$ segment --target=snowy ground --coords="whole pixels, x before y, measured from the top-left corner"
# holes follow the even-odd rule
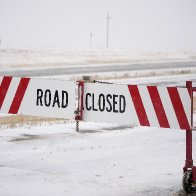
[[[96,123],[80,123],[80,133],[75,132],[75,124],[71,122],[65,124],[61,123],[50,122],[37,126],[26,125],[22,127],[6,129],[1,125],[0,136],[0,195],[5,196],[70,196],[144,196],[170,196],[185,195],[181,183],[185,158],[185,131],[143,127],[135,127]],[[5,68],[23,67],[26,62],[29,66],[33,61],[33,66],[40,66],[40,63],[47,63],[62,62],[62,54],[58,60],[59,52],[56,53],[56,59],[50,57],[50,52],[40,51],[24,51],[17,53],[14,49],[12,53],[1,50],[0,55],[1,62],[0,67]],[[171,85],[185,85],[185,81],[189,79],[196,82],[196,74],[176,76],[169,76],[112,80],[110,82],[120,83],[155,84],[166,85],[169,80]],[[128,59],[132,58],[132,61],[139,59],[145,61],[150,61],[163,60],[173,59],[182,61],[185,60],[195,59],[195,54],[179,53],[174,55],[168,54],[168,59],[165,55],[157,53],[154,57],[148,54],[142,56],[140,53],[136,53],[131,57],[125,53]],[[69,64],[72,60],[72,64],[80,62],[87,63],[90,59],[94,61],[92,52],[89,58],[89,51],[85,52],[87,59],[83,53],[81,58],[76,55],[73,50],[69,54],[62,52],[63,57],[73,55],[62,63]],[[196,131],[193,134],[193,159],[196,160]],[[114,50],[109,61],[115,60]],[[96,62],[102,62],[103,53]],[[196,126],[196,114],[193,119]],[[103,51],[108,57],[108,51]],[[98,55],[96,50],[94,56]],[[74,53],[77,58],[74,60]],[[22,59],[24,64],[20,64]]]
[[[185,158],[185,131],[140,127],[130,128],[126,126],[118,126],[107,124],[81,123],[81,129],[79,133],[75,132],[75,125],[71,123],[48,126],[47,125],[4,130],[0,132],[0,174],[0,195],[9,196],[33,196],[37,195],[44,196],[62,195],[73,196],[89,196],[93,195],[102,196],[114,195],[112,196],[159,195],[184,195],[181,184],[182,176],[182,170]],[[196,139],[196,135],[194,134],[193,144],[195,150]],[[195,152],[192,159],[196,160]]]

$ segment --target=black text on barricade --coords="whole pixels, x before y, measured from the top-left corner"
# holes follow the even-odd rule
[[[126,108],[126,101],[124,95],[109,94],[105,95],[104,94],[100,94],[97,96],[96,97],[94,93],[87,93],[85,97],[85,100],[86,110],[91,111],[99,111],[104,112],[104,111],[108,112],[119,113],[124,113]]]
[[[37,96],[36,105],[38,106],[55,107],[62,108],[66,108],[68,105],[68,92],[66,91],[57,91],[59,90],[52,91],[48,89],[44,90],[40,89],[37,89]]]

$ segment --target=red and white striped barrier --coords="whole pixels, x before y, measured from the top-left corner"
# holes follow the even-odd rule
[[[146,86],[136,85],[122,85],[98,83],[84,83],[83,86],[84,94],[80,97],[79,102],[83,102],[82,112],[83,116],[80,120],[89,121],[115,123],[148,126],[168,128],[185,129],[191,129],[191,98],[187,88],[169,87]],[[29,78],[5,77],[0,77],[0,112],[16,114],[20,114],[51,117],[69,119],[73,119],[75,115],[75,90],[76,84],[72,81],[64,81]]]
[[[7,77],[0,77],[0,112],[4,113],[19,114],[50,117],[69,119],[73,119],[75,116],[74,112],[75,110],[75,82],[71,81],[62,81],[41,79],[27,78]]]
[[[83,103],[84,107],[83,118],[84,121],[90,121],[101,122],[116,123],[137,125],[180,129],[190,129],[191,125],[191,99],[187,88],[167,87],[148,86],[134,85],[118,85],[114,84],[92,83],[84,83],[84,99]]]

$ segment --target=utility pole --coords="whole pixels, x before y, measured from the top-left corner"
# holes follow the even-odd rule
[[[109,46],[109,21],[111,18],[108,12],[107,14],[107,18],[106,16],[107,24],[107,28],[106,41],[106,47],[108,50]]]
[[[90,48],[94,47],[93,46],[93,33],[91,31],[90,36]]]

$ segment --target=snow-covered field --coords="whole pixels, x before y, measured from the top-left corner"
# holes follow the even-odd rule
[[[45,122],[41,125],[25,125],[21,127],[10,128],[0,127],[0,195],[5,196],[90,196],[144,196],[169,196],[186,195],[182,189],[181,183],[183,172],[183,168],[185,161],[185,131],[144,127],[121,126],[112,124],[96,123],[80,123],[80,133],[75,132],[75,123],[70,121],[66,123]],[[58,58],[59,53],[57,52],[56,59],[50,58],[49,52],[35,52],[35,56],[30,55],[32,51],[27,51],[20,52],[14,55],[9,53],[3,54],[1,49],[0,56],[0,67],[4,69],[20,67],[27,65],[38,66],[43,63],[62,63],[62,59],[62,55]],[[137,83],[148,84],[150,83],[163,85],[169,82],[174,85],[185,85],[185,81],[188,79],[196,81],[196,74],[185,75],[127,79],[122,80],[112,80],[109,82],[122,83]],[[139,59],[145,61],[160,61],[171,59],[180,60],[186,59],[190,60],[195,58],[194,54],[179,53],[178,56],[169,54],[167,59],[163,54],[162,59],[160,54],[153,58],[146,54],[146,56],[139,54],[132,57],[132,61]],[[78,57],[78,53],[74,56],[74,51],[69,51],[73,57],[67,58],[63,63],[68,63],[77,64],[78,62],[86,64],[89,60],[89,52]],[[193,134],[193,159],[196,160],[196,131]],[[94,57],[93,61],[104,62],[97,57]],[[115,60],[114,51],[111,57],[110,62]],[[130,61],[130,55],[126,54],[125,57]],[[194,123],[196,126],[196,115],[194,115]],[[47,60],[42,60],[44,53]],[[104,54],[100,54],[101,59]],[[23,61],[24,64],[19,64]]]
[[[171,62],[196,61],[196,52],[180,52],[174,51],[166,52],[162,52],[150,51],[152,52],[144,51],[139,51],[124,49],[125,50],[111,49],[85,49],[87,50],[81,49],[74,50],[56,49],[31,49],[33,50],[25,49],[4,49],[0,49],[0,66],[2,69],[13,68],[29,67],[52,66],[69,66],[80,65],[113,64],[132,63],[132,64],[136,63],[157,62]]]

